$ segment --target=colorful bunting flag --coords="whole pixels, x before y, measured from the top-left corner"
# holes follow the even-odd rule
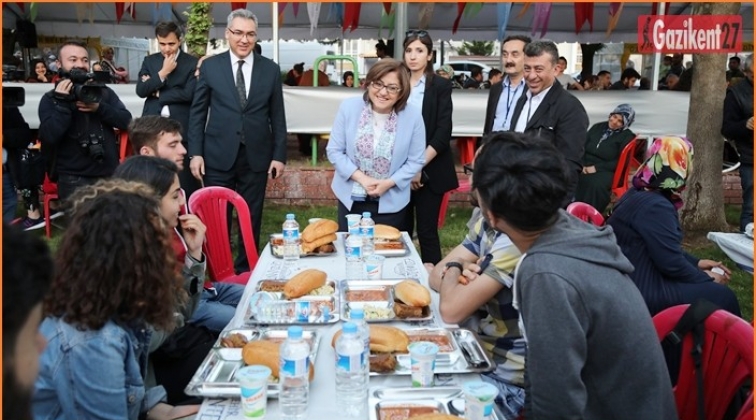
[[[540,34],[541,39],[545,35],[548,29],[548,24],[552,7],[552,3],[539,3],[535,5],[533,21],[531,33],[534,37],[539,27],[541,31]]]
[[[383,2],[383,4],[384,10],[387,15],[391,13],[392,5],[394,3],[390,2]]]
[[[532,4],[528,2],[525,2],[521,10],[517,16],[516,18],[519,19],[523,17],[530,6]]]
[[[361,3],[346,3],[345,5],[344,20],[342,24],[342,32],[345,32],[347,28],[350,28],[350,32],[352,32],[358,28],[361,7]]]
[[[244,9],[246,9],[246,2],[231,2],[231,10]]]
[[[619,2],[612,2],[609,6],[609,21],[607,26],[606,37],[608,39],[613,31],[616,27],[619,21],[623,8],[623,3]]]
[[[161,2],[159,3],[155,3],[152,10],[152,14],[151,18],[153,26],[157,25],[158,22],[163,21],[171,21],[173,16],[172,3],[167,3]]]
[[[594,3],[574,3],[575,21],[575,33],[578,34],[586,21],[588,22],[591,33],[593,30],[593,21]]]
[[[36,3],[30,3],[29,14],[29,19],[32,23],[35,22],[37,16],[38,8],[38,4]]]
[[[465,8],[464,15],[467,18],[474,18],[480,12],[483,7],[483,3],[477,2],[470,2],[472,3],[467,3]]]
[[[94,4],[90,3],[76,3],[75,6],[76,14],[78,23],[82,24],[85,18],[93,25],[94,19]]]
[[[124,2],[124,12],[132,17],[133,21],[134,20],[136,19],[136,6],[135,2]]]
[[[288,2],[279,2],[278,5],[278,27],[280,28],[284,23],[284,14],[287,3]]]
[[[466,7],[466,3],[464,2],[458,2],[458,6],[457,15],[453,23],[452,32],[453,35],[457,32],[460,21],[463,13]]]
[[[333,19],[335,19],[337,24],[341,25],[343,22],[343,3],[339,3],[335,2],[336,3],[331,3],[326,21],[329,22],[333,22]]]
[[[317,28],[321,7],[321,2],[307,2],[307,11],[310,23],[310,32],[311,38],[314,34],[314,32]]]
[[[418,29],[427,30],[430,24],[432,17],[434,9],[435,3],[431,2],[426,3],[420,3],[418,7],[419,7],[418,18]]]
[[[506,34],[506,30],[511,10],[512,4],[511,2],[509,3],[497,3],[497,18],[498,34],[498,38],[500,41],[504,39]]]
[[[395,11],[391,11],[388,13],[386,13],[385,9],[382,9],[381,14],[378,37],[380,39],[384,38],[382,34],[383,28],[387,28],[389,32],[386,38],[390,40],[393,36],[395,26],[395,19],[396,15]]]
[[[293,2],[292,5],[292,7],[295,18],[298,17],[300,3],[298,2]]]

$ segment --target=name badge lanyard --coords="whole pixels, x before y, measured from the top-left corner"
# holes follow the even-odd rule
[[[511,89],[508,87],[506,88],[507,92],[507,103],[506,112],[504,120],[504,125],[507,126],[506,122],[509,120],[510,110],[513,102],[517,97],[517,93],[520,89],[520,87],[524,85],[524,80],[521,80],[520,84],[515,88],[515,94],[513,95],[511,101],[510,98]]]

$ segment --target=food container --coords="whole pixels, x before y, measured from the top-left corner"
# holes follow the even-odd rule
[[[245,418],[261,420],[265,418],[267,405],[267,382],[272,373],[270,368],[260,365],[254,365],[241,368],[238,370],[235,377],[239,383],[241,400],[242,414]]]
[[[280,280],[261,280],[256,287],[257,292],[250,297],[246,321],[247,325],[272,324],[328,324],[337,322],[340,318],[339,295],[336,282],[332,280],[327,281],[324,287],[317,289],[310,294],[291,300],[286,299],[282,291],[286,281]]]
[[[411,361],[412,381],[412,387],[434,387],[434,374],[436,359],[439,349],[438,345],[430,342],[416,342],[410,344],[408,347],[410,354]]]
[[[492,415],[495,399],[498,394],[498,390],[496,386],[482,381],[475,381],[469,382],[463,384],[462,389],[464,394],[465,406],[464,413],[467,420],[483,420]]]
[[[464,397],[461,387],[442,386],[430,388],[422,388],[394,387],[373,387],[368,391],[369,420],[402,419],[409,419],[413,416],[432,413],[455,415],[462,418],[462,411],[458,407],[464,403]],[[504,418],[496,408],[487,420],[504,420]]]
[[[400,321],[406,322],[423,321],[429,321],[433,319],[431,306],[424,307],[420,317],[413,317],[401,318],[397,317],[394,311],[394,294],[393,287],[406,279],[395,279],[391,280],[381,279],[379,280],[344,280],[339,283],[339,288],[341,299],[341,317],[346,320],[350,320],[349,313],[352,308],[359,307],[363,309],[365,316],[365,321],[369,323]],[[370,292],[370,299],[362,300],[354,299],[351,295],[365,291],[373,290],[376,292]],[[408,280],[417,281],[414,278]],[[380,298],[380,300],[372,300],[372,299]]]
[[[283,258],[283,234],[271,234],[269,238],[270,244],[270,251],[273,256],[277,258]],[[334,245],[333,251],[327,252],[318,252],[304,253],[300,244],[300,257],[324,257],[336,255],[336,250]]]

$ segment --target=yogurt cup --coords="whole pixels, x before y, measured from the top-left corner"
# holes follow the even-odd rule
[[[373,254],[365,257],[365,267],[368,279],[373,280],[382,279],[382,267],[386,257],[379,255]]]
[[[349,235],[355,234],[359,235],[359,224],[362,216],[358,214],[350,214],[346,215],[348,231]]]
[[[439,346],[431,342],[427,342],[420,341],[408,345],[410,356],[412,387],[434,387],[434,375],[436,356],[439,350]]]
[[[241,402],[242,414],[245,418],[261,420],[265,418],[267,407],[267,383],[271,373],[271,369],[262,365],[254,365],[240,368],[235,376],[240,385],[241,393]]]
[[[496,386],[482,381],[466,382],[461,386],[465,397],[465,409],[464,411],[465,419],[472,420],[483,420],[492,415],[496,396],[498,395],[498,390]]]

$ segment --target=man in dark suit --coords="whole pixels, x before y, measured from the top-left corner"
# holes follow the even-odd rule
[[[582,159],[589,120],[582,103],[575,97],[564,89],[556,79],[559,53],[556,44],[548,40],[538,40],[527,44],[524,49],[524,75],[528,90],[518,100],[511,122],[510,131],[536,134],[552,142],[564,155],[572,169],[572,176],[568,183],[570,190],[570,201],[574,195],[579,174],[582,170]]]
[[[263,204],[268,176],[274,179],[282,175],[286,160],[286,126],[280,68],[276,63],[253,52],[257,37],[257,17],[246,9],[238,9],[231,12],[227,20],[226,36],[230,51],[207,58],[202,64],[191,108],[188,134],[191,171],[195,178],[204,180],[206,185],[224,186],[236,190],[248,204],[251,213],[255,242],[259,250],[259,241]],[[240,240],[240,249],[234,266],[238,273],[250,270],[243,244]]]
[[[501,83],[493,84],[489,93],[484,126],[484,136],[494,131],[505,131],[509,129],[514,110],[518,100],[526,89],[523,73],[524,59],[524,48],[531,40],[528,36],[515,35],[505,38],[502,42],[501,53],[502,65],[506,75]]]
[[[189,113],[196,84],[195,69],[198,65],[198,58],[180,51],[182,34],[177,24],[173,22],[159,22],[155,29],[155,34],[160,48],[160,52],[145,57],[139,75],[139,79],[136,86],[136,92],[139,97],[146,98],[143,109],[142,116],[153,115],[160,115],[174,119],[181,123],[182,129],[182,143],[184,148],[188,148],[187,137],[187,129],[189,122]],[[190,172],[188,158],[185,157],[180,174],[180,183],[188,198],[200,185]]]

